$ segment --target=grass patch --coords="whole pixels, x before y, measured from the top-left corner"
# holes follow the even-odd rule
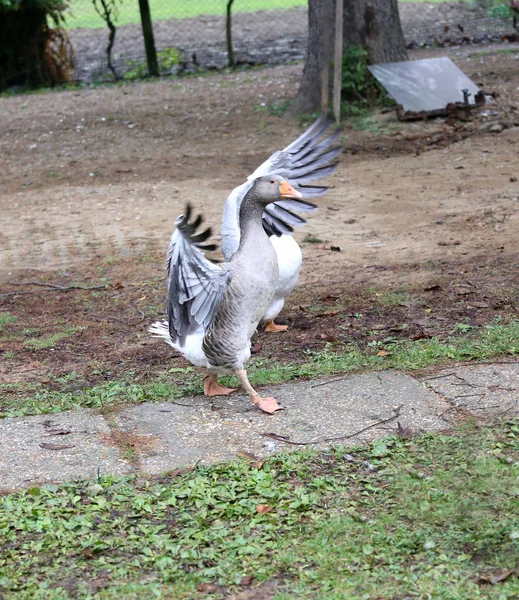
[[[187,2],[165,2],[161,0],[150,0],[150,9],[153,21],[190,18],[202,15],[212,15],[221,16],[225,15],[226,5],[225,1],[191,0]],[[80,27],[97,28],[106,26],[93,7],[91,0],[75,0],[68,11],[66,22],[67,29]],[[271,10],[284,9],[307,5],[307,0],[240,0],[233,8],[233,14],[241,12],[255,12],[261,10]],[[119,12],[119,16],[116,22],[117,26],[133,23],[140,23],[140,16],[138,4],[123,4]]]
[[[400,291],[387,291],[372,289],[370,289],[367,291],[373,295],[377,303],[383,306],[388,307],[407,306],[413,302],[413,298],[409,293]]]
[[[0,333],[7,326],[12,324],[17,321],[18,317],[9,313],[10,312],[1,312],[0,315]]]
[[[443,339],[437,338],[399,341],[389,338],[363,351],[357,345],[329,344],[325,350],[307,354],[307,361],[303,363],[277,364],[273,366],[268,359],[255,358],[250,362],[248,370],[251,383],[256,386],[275,384],[297,379],[323,377],[344,373],[393,369],[408,371],[444,364],[451,361],[462,362],[490,359],[505,355],[519,355],[519,320],[513,320],[506,324],[495,324],[471,329],[466,333]],[[132,372],[125,379],[106,382],[90,388],[64,392],[47,389],[40,384],[33,384],[29,387],[9,388],[12,393],[0,395],[0,418],[59,412],[82,407],[107,407],[125,403],[160,402],[203,392],[202,376],[189,367],[185,369],[171,369],[153,381],[137,383]],[[226,385],[237,387],[238,381],[233,376],[222,380]],[[8,391],[4,383],[0,390]],[[380,356],[381,348],[385,352]]]
[[[62,340],[82,331],[82,327],[67,327],[63,332],[56,333],[45,337],[33,338],[25,341],[24,346],[32,350],[40,350],[53,348]]]
[[[202,15],[212,15],[221,16],[225,15],[226,3],[222,0],[217,1],[211,0],[191,0],[187,2],[174,1],[170,2],[165,2],[161,0],[150,0],[150,9],[153,21],[172,19],[192,18]],[[93,7],[91,0],[74,0],[66,13],[66,28],[71,29],[80,27],[93,28],[102,28],[107,27]],[[271,10],[286,9],[301,6],[307,6],[307,0],[240,0],[233,5],[233,14],[241,12],[256,12],[260,10]],[[134,23],[140,23],[140,16],[138,4],[129,3],[122,5],[116,24],[118,26]],[[433,2],[442,2],[448,0],[433,0]],[[402,0],[406,1],[417,1],[415,0]]]
[[[274,599],[465,598],[510,599],[519,597],[519,580],[514,572],[519,558],[519,426],[510,420],[490,429],[468,426],[452,435],[426,435],[409,439],[387,438],[363,449],[336,449],[321,453],[310,450],[276,456],[262,463],[232,462],[152,480],[129,477],[108,477],[92,482],[38,488],[0,498],[0,592],[6,599],[129,598],[157,597],[183,599],[224,596],[250,584],[259,585],[270,580],[279,584]]]
[[[516,48],[508,48],[506,49],[490,50],[474,52],[469,54],[467,58],[480,58],[499,55],[514,55],[519,54],[519,50]]]

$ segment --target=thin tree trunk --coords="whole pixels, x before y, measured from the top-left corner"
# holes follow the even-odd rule
[[[120,79],[113,65],[112,60],[112,50],[114,45],[116,33],[116,29],[115,25],[112,20],[111,16],[111,12],[105,0],[100,0],[103,12],[102,16],[106,23],[110,31],[109,36],[109,42],[106,50],[107,58],[107,65],[109,69],[112,73],[116,82]]]
[[[226,36],[228,56],[228,61],[229,67],[234,67],[235,63],[234,57],[234,53],[232,39],[232,5],[235,0],[228,0],[226,10]]]
[[[147,60],[148,72],[150,76],[159,76],[159,71],[152,24],[150,10],[148,0],[139,0],[139,5],[141,17],[141,21]]]

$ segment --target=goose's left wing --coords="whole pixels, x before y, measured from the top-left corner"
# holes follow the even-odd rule
[[[269,236],[273,235],[292,234],[294,226],[304,225],[306,220],[294,212],[311,212],[318,207],[308,200],[325,194],[329,187],[320,185],[307,185],[333,173],[337,167],[339,157],[344,147],[336,144],[341,133],[336,130],[326,135],[333,122],[326,117],[320,117],[298,138],[282,150],[274,153],[248,177],[246,182],[232,191],[225,204],[222,225],[222,249],[227,260],[237,251],[240,237],[238,215],[242,199],[250,188],[254,180],[265,175],[276,174],[281,176],[302,194],[302,199],[281,200],[267,206],[263,214],[263,226]]]

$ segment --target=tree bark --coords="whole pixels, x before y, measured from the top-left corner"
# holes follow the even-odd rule
[[[233,44],[232,37],[232,5],[235,0],[228,0],[226,8],[226,38],[228,57],[228,64],[231,69],[235,65]]]
[[[334,28],[334,14],[335,0],[310,0],[308,9],[309,31],[309,37],[302,81],[294,106],[294,111],[298,113],[310,113],[319,110],[321,104],[322,72],[325,62],[332,62],[332,55]]]
[[[404,61],[408,59],[406,45],[401,26],[398,9],[397,0],[344,0],[344,24],[343,43],[344,49],[351,45],[363,46],[368,49],[371,64]]]
[[[139,0],[139,5],[141,18],[141,22],[145,46],[148,70],[148,74],[151,76],[159,76],[159,71],[152,24],[149,4],[148,0]]]
[[[407,50],[400,23],[397,0],[338,0],[344,2],[343,47],[345,51],[351,44],[366,47],[369,53],[370,63],[379,63],[403,61],[407,60]],[[309,0],[309,36],[307,52],[301,85],[294,104],[294,111],[300,113],[311,113],[319,110],[321,102],[322,78],[321,74],[326,61],[331,62],[331,45],[334,35],[334,14],[335,0]]]

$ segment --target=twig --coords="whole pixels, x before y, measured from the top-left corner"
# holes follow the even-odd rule
[[[343,377],[339,378],[337,378],[327,381],[315,384],[310,386],[312,388],[314,388],[326,385],[339,381],[340,381],[345,378]]]
[[[449,373],[442,375],[435,376],[424,378],[423,381],[428,381],[437,379],[446,378],[452,376],[456,376],[457,378],[457,374],[454,372],[450,372],[452,373]]]
[[[34,281],[24,282],[20,282],[8,281],[8,284],[16,286],[23,286],[32,285],[51,288],[51,289],[46,291],[53,291],[58,290],[58,291],[83,290],[106,289],[107,285],[106,284],[94,286],[63,286],[56,284],[50,284]],[[20,294],[26,294],[31,292],[9,292],[9,293],[1,295]]]
[[[366,431],[392,421],[400,416],[400,411],[403,405],[401,405],[394,409],[394,413],[391,417],[381,420],[351,434],[343,435],[335,437],[325,438],[322,440],[316,440],[308,442],[294,442],[279,434],[265,432],[260,435],[271,438],[291,445],[304,446],[326,442],[345,440],[358,436]]]

